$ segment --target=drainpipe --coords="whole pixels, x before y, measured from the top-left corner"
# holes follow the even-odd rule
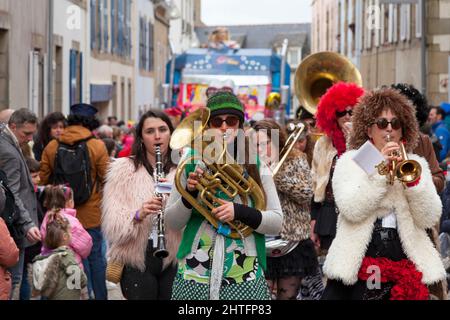
[[[53,111],[53,58],[54,36],[53,38],[54,30],[54,0],[48,0],[49,10],[49,22],[48,31],[49,35],[48,36],[48,61],[47,65],[48,69],[48,74],[47,78],[48,82],[47,87],[48,93],[48,97],[47,101],[48,107],[47,109],[49,113]]]
[[[420,0],[421,12],[422,26],[421,49],[421,80],[422,92],[426,97],[427,95],[427,28],[427,8],[426,1],[424,0]]]

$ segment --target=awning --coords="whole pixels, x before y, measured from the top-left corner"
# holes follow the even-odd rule
[[[107,102],[111,100],[112,100],[113,94],[113,88],[112,84],[91,84],[90,87],[90,91],[91,103],[102,102]]]

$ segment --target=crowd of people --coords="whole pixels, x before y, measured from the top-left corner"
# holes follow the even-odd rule
[[[125,299],[132,300],[252,300],[353,299],[374,300],[407,299],[412,300],[447,299],[447,271],[450,266],[445,259],[450,244],[450,184],[446,184],[445,173],[449,160],[450,134],[445,121],[446,112],[438,107],[429,107],[426,98],[411,85],[399,84],[368,90],[351,83],[338,82],[321,97],[315,116],[300,108],[296,119],[281,124],[271,119],[247,122],[241,101],[229,90],[215,90],[209,94],[206,107],[209,115],[202,125],[212,132],[213,141],[221,141],[224,153],[232,159],[230,167],[217,165],[219,157],[206,155],[189,143],[179,150],[172,150],[172,137],[185,114],[175,116],[162,110],[150,110],[142,115],[136,125],[127,125],[112,115],[102,123],[97,118],[98,109],[88,104],[72,105],[68,117],[57,111],[40,120],[28,109],[0,111],[0,300],[52,299],[108,299],[107,280],[117,283]],[[381,161],[374,170],[360,165],[355,159],[369,144]],[[279,241],[278,249],[269,251],[269,241]],[[160,192],[163,185],[171,185],[170,192]],[[161,249],[161,224],[165,240]],[[250,161],[252,152],[256,153],[254,162]],[[232,183],[225,173],[238,182]],[[166,255],[155,254],[162,249]]]

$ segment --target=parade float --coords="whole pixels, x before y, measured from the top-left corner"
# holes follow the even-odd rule
[[[289,115],[291,106],[290,98],[290,68],[283,56],[275,53],[270,49],[242,49],[225,46],[219,49],[210,47],[190,49],[179,55],[174,56],[167,64],[167,75],[164,87],[164,100],[167,108],[174,108],[186,114],[206,105],[206,91],[208,87],[230,87],[239,98],[245,106],[246,120],[256,120],[266,117],[283,118],[284,114]],[[276,106],[271,108],[267,106],[267,100],[278,102],[270,105]],[[279,99],[271,99],[277,92]],[[281,84],[280,78],[284,79]],[[286,52],[285,48],[281,52]],[[287,49],[287,40],[285,45]]]

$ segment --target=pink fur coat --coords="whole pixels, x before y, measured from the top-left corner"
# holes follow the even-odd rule
[[[153,196],[154,188],[154,184],[153,180],[144,167],[140,167],[136,172],[132,160],[128,158],[121,158],[111,163],[107,173],[106,182],[104,188],[102,206],[102,231],[108,243],[108,257],[114,261],[119,262],[143,271],[145,270],[145,256],[149,235],[152,229],[152,217],[148,216],[141,222],[136,221],[134,218],[136,211],[141,208],[143,203],[148,200]],[[164,268],[171,264],[177,264],[176,255],[181,237],[180,231],[169,230],[166,225],[166,245],[169,255],[163,262]],[[168,181],[172,183],[175,173],[175,168],[167,177]]]

